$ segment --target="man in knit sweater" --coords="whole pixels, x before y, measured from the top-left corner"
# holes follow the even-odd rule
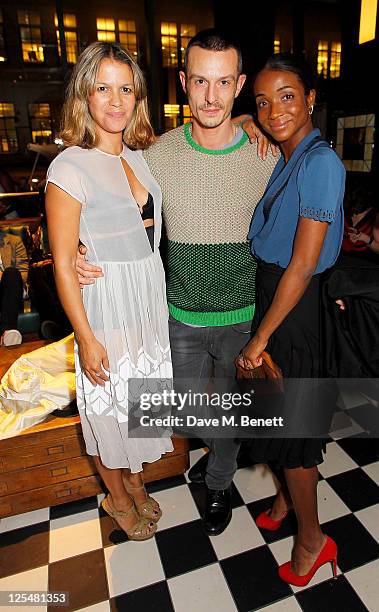
[[[192,122],[166,133],[143,154],[163,192],[163,215],[167,233],[167,293],[170,315],[170,338],[176,390],[182,379],[191,379],[193,391],[205,390],[195,386],[201,379],[206,382],[210,374],[231,384],[235,376],[234,359],[248,340],[254,311],[254,286],[255,266],[250,254],[247,236],[250,221],[255,207],[262,195],[276,162],[270,155],[266,161],[259,158],[255,147],[250,144],[247,136],[240,127],[234,125],[231,118],[233,104],[245,81],[239,48],[212,29],[198,34],[188,44],[185,59],[185,69],[180,75],[183,88],[187,95],[193,118]],[[207,503],[203,526],[209,535],[217,535],[225,529],[231,518],[230,486],[237,467],[238,444],[233,438],[205,440],[210,450],[206,467]],[[87,271],[94,269],[86,264],[79,265]]]

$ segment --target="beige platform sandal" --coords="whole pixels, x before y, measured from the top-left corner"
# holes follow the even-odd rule
[[[133,486],[128,483],[127,479],[123,475],[123,481],[125,488],[127,492],[133,499],[138,512],[140,516],[146,519],[149,519],[155,522],[158,522],[162,515],[162,511],[158,503],[155,499],[148,495],[146,490],[144,484],[137,486]],[[133,493],[142,489],[145,491],[146,496],[146,500],[144,502],[138,503],[135,501]]]
[[[118,511],[112,507],[107,496],[102,502],[101,504],[106,513],[111,516],[117,529],[122,529],[116,518],[127,518],[130,514],[134,513],[136,517],[136,523],[128,529],[123,529],[128,536],[129,540],[140,541],[148,540],[155,535],[157,528],[155,522],[140,516],[139,515],[133,503],[130,509],[126,511]]]

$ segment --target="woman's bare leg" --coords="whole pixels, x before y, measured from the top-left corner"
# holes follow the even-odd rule
[[[283,470],[277,468],[273,465],[269,464],[271,470],[279,482],[280,484],[280,489],[279,489],[271,509],[269,516],[274,520],[278,520],[282,518],[286,511],[288,511],[293,505],[284,474]]]
[[[133,507],[133,501],[132,499],[125,489],[122,478],[122,469],[111,469],[104,466],[98,456],[94,456],[93,458],[98,471],[108,490],[110,495],[110,504],[116,511],[126,512]],[[135,513],[132,512],[127,518],[118,518],[117,521],[122,529],[127,530],[131,528],[137,522],[138,518]]]
[[[142,472],[135,473],[131,473],[129,469],[124,469],[123,474],[126,481],[128,482],[129,486],[134,488],[131,492],[130,490],[130,495],[132,495],[137,505],[138,505],[146,501],[148,496],[144,488],[140,488],[144,483],[142,475]],[[157,511],[159,508],[159,504],[156,501],[155,505]]]
[[[318,517],[317,498],[318,471],[316,466],[311,468],[302,468],[302,467],[284,470],[288,488],[293,504],[296,513],[298,525],[298,533],[292,553],[291,565],[294,572],[298,575],[305,575],[310,569],[322,548],[325,542],[326,538],[321,529]]]

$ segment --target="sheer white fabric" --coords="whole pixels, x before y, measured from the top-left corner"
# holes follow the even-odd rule
[[[111,468],[128,467],[134,472],[141,470],[143,461],[154,461],[173,448],[170,439],[157,430],[157,438],[128,439],[127,417],[128,379],[133,378],[172,378],[164,272],[158,249],[161,230],[161,192],[140,152],[133,152],[125,146],[120,156],[111,155],[95,149],[68,148],[53,161],[48,170],[47,179],[68,193],[81,204],[80,239],[88,248],[87,260],[102,267],[104,274],[95,284],[84,288],[83,301],[89,322],[96,337],[106,348],[110,364],[110,380],[105,387],[93,387],[81,370],[76,346],[75,355],[77,399],[88,454],[100,456],[104,465]],[[134,199],[120,157],[125,159],[139,181],[154,198],[154,252],[152,252],[137,203]]]

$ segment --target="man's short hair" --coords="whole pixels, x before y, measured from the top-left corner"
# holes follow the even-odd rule
[[[186,49],[184,57],[184,71],[187,75],[189,52],[191,48],[197,46],[205,50],[218,51],[225,51],[229,49],[236,49],[237,55],[238,65],[237,63],[238,77],[242,71],[242,55],[240,45],[228,35],[214,28],[199,31],[195,36],[191,38]]]

